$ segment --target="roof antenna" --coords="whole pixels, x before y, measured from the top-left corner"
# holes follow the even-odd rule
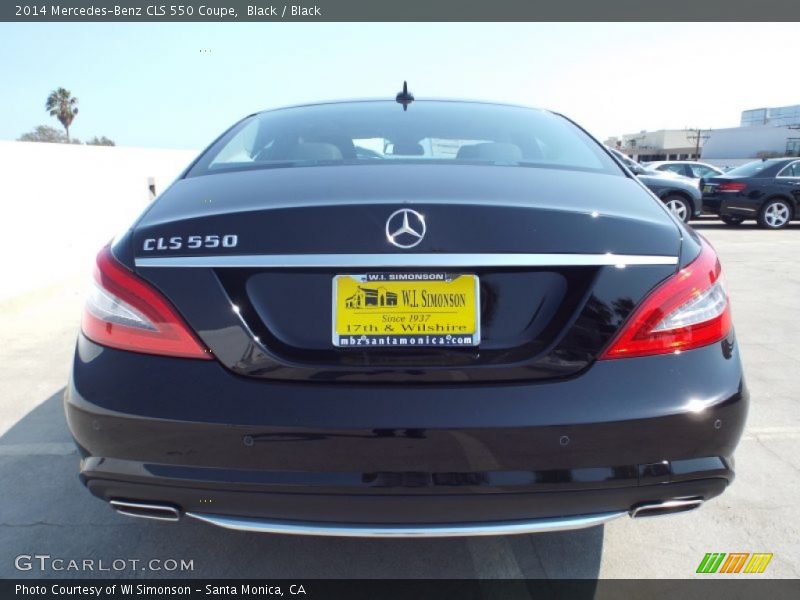
[[[406,111],[408,107],[415,99],[413,95],[408,92],[407,83],[408,82],[404,81],[403,86],[403,90],[396,95],[396,102],[403,105],[403,110]]]

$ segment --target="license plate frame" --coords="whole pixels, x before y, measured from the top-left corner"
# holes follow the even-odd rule
[[[333,346],[339,349],[393,348],[404,349],[423,347],[476,348],[481,342],[480,278],[473,273],[434,271],[420,271],[400,273],[377,272],[335,275],[332,279],[331,320],[331,338]],[[353,331],[353,325],[360,324],[364,325],[373,324],[381,327],[377,330],[363,328]],[[401,322],[410,328],[398,332]],[[391,320],[385,321],[383,315],[391,316]],[[421,300],[430,304],[419,306]]]

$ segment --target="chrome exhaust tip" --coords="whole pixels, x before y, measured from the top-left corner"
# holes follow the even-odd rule
[[[665,501],[639,504],[631,509],[630,514],[631,518],[637,518],[659,516],[674,514],[693,510],[701,506],[704,501],[700,498],[690,498],[686,499],[676,499]]]
[[[133,502],[121,500],[110,500],[111,506],[120,514],[133,517],[164,521],[168,521],[175,522],[179,520],[181,515],[179,509],[171,505],[150,503]]]

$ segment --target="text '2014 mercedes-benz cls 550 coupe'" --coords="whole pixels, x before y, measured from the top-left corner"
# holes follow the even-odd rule
[[[710,244],[679,221],[596,140],[559,114],[515,106],[474,102],[418,100],[405,91],[395,99],[327,103],[272,110],[248,116],[223,134],[122,234],[99,252],[65,399],[68,423],[81,452],[80,477],[91,492],[127,515],[172,521],[186,517],[237,530],[339,536],[447,536],[521,533],[590,527],[627,514],[638,517],[690,510],[721,493],[733,479],[733,453],[744,426],[748,400],[721,266]]]

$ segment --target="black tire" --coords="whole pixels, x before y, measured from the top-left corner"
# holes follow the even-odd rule
[[[720,217],[723,223],[729,226],[737,226],[743,224],[744,218],[740,216],[732,215],[725,215]]]
[[[760,227],[770,229],[780,229],[784,227],[789,223],[793,216],[793,210],[789,202],[783,199],[776,198],[767,201],[762,207],[758,217],[758,223]]]
[[[669,194],[661,200],[674,215],[685,223],[688,223],[693,216],[693,208],[691,202],[683,196],[678,194]]]

